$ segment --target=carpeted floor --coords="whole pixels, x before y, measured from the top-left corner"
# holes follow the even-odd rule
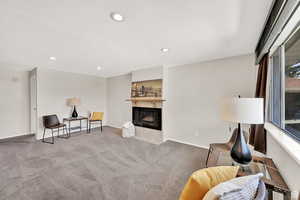
[[[0,142],[0,200],[62,200],[66,199],[75,200],[167,200],[176,200],[190,174],[194,171],[204,167],[207,150],[194,147],[173,142],[167,142],[160,145],[155,145],[132,138],[128,139],[121,138],[119,129],[105,127],[101,134],[99,129],[95,129],[91,134],[82,133],[73,135],[68,139],[61,139],[56,138],[54,145],[43,143],[39,141],[35,141],[32,137],[19,138]]]

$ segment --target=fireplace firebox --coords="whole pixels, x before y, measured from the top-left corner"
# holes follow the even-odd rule
[[[132,120],[134,125],[158,130],[161,130],[162,126],[162,125],[161,118],[162,120],[161,112],[161,108],[155,108],[137,107],[132,107]]]

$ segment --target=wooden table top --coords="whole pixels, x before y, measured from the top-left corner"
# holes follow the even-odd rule
[[[253,162],[260,163],[264,164],[267,169],[270,178],[263,177],[263,179],[262,179],[265,183],[266,185],[270,187],[270,186],[273,187],[274,190],[280,190],[284,192],[290,192],[290,190],[280,173],[278,169],[275,164],[271,158],[263,157],[253,156]]]
[[[69,118],[63,118],[63,121],[73,121],[84,120],[88,120],[88,117],[80,116],[76,118],[71,117]]]
[[[280,173],[278,169],[275,164],[271,158],[263,157],[253,156],[253,160],[246,166],[241,166],[237,176],[243,176],[255,174],[259,173],[263,173],[265,175],[262,179],[266,185],[266,187],[282,193],[288,193],[291,191],[290,190]],[[222,156],[221,156],[217,159],[216,166],[232,165],[233,162],[231,157],[226,154]]]

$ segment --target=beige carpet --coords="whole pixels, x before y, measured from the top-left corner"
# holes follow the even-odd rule
[[[55,138],[55,144],[53,145],[34,140],[33,137],[27,137],[9,140],[0,142],[0,199],[10,200],[65,200],[63,199],[78,200],[176,200],[190,174],[199,168],[203,168],[207,152],[206,150],[173,142],[166,142],[160,145],[156,145],[134,139],[123,139],[120,135],[119,129],[105,127],[101,134],[99,129],[95,129],[90,135],[83,132],[79,134],[73,134],[71,138],[67,139],[61,139]]]

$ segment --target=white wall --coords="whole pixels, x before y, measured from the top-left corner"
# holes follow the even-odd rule
[[[167,139],[183,142],[199,146],[207,147],[211,143],[227,141],[231,135],[228,130],[228,123],[221,121],[219,115],[219,103],[222,98],[237,95],[244,97],[253,97],[256,79],[256,68],[254,64],[254,55],[245,55],[236,57],[189,65],[173,67],[168,69],[168,91],[166,105],[167,109],[166,117],[167,121],[165,131]]]
[[[66,105],[66,101],[68,98],[77,97],[81,99],[81,105],[77,106],[77,110],[80,116],[88,116],[89,112],[97,111],[104,112],[104,119],[103,124],[106,124],[107,115],[106,106],[106,79],[94,76],[71,73],[64,72],[51,70],[44,70],[38,69],[37,76],[37,103],[39,126],[39,130],[37,135],[37,139],[41,139],[42,135],[43,128],[42,123],[42,116],[50,114],[57,114],[60,120],[71,115],[71,108]],[[86,126],[85,121],[82,125]]]
[[[3,138],[13,137],[21,135],[29,134],[30,130],[29,129],[29,76],[29,72],[23,71],[15,71],[7,69],[1,68],[0,71],[0,91],[1,95],[0,102],[0,127],[1,125],[0,139]]]
[[[162,123],[163,137],[163,141],[166,141],[168,137],[168,128],[169,124],[168,117],[168,109],[169,109],[168,105],[168,101],[164,101],[163,100],[162,107]],[[169,68],[164,66],[163,69],[163,77],[162,94],[162,98],[165,100],[169,99],[168,98],[169,92]]]
[[[135,82],[149,80],[163,79],[163,67],[152,67],[154,68],[149,68],[141,70],[133,71],[132,74],[132,82]]]
[[[132,112],[131,105],[132,107],[131,102],[125,100],[130,98],[131,94],[131,82],[132,78],[131,74],[126,74],[128,75],[124,75],[110,78],[107,79],[107,99],[108,121],[108,125],[115,127],[119,127],[120,128],[125,122],[130,121],[131,121],[131,110]]]
[[[270,134],[271,133],[267,133],[267,155],[272,158],[289,187],[292,192],[292,199],[297,199],[298,194],[300,190],[299,182],[300,178],[300,166],[286,151]],[[283,134],[285,133],[280,133]]]

